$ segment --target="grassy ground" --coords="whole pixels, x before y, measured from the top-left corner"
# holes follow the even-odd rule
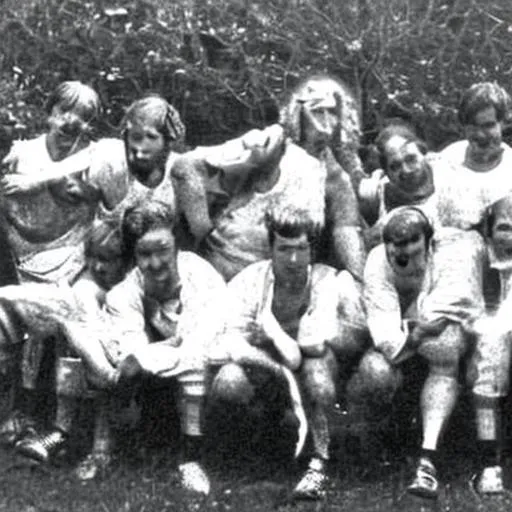
[[[417,429],[411,428],[387,438],[386,442],[363,443],[362,450],[357,437],[349,435],[339,423],[336,428],[332,460],[329,466],[329,486],[326,499],[321,502],[307,502],[293,503],[288,500],[289,494],[304,468],[305,460],[294,461],[291,456],[292,443],[269,430],[257,437],[254,432],[262,432],[258,425],[246,420],[243,426],[247,435],[238,438],[227,428],[217,436],[208,437],[205,463],[212,479],[212,493],[205,499],[199,499],[179,489],[176,471],[176,441],[178,429],[171,413],[154,421],[154,411],[146,412],[144,425],[137,432],[126,432],[120,436],[118,465],[102,481],[82,483],[74,480],[72,466],[78,454],[73,454],[59,466],[35,466],[8,450],[2,451],[2,464],[0,470],[0,511],[13,512],[117,512],[204,511],[228,512],[248,511],[255,512],[348,511],[442,511],[459,512],[512,510],[512,498],[508,496],[490,499],[479,499],[471,490],[467,482],[476,469],[473,435],[467,409],[458,411],[443,445],[444,456],[438,467],[443,484],[440,500],[432,502],[413,498],[403,493],[412,471],[411,453],[418,436]],[[512,487],[511,463],[506,464],[508,484]],[[370,436],[367,441],[384,439]],[[78,438],[80,445],[85,440]]]

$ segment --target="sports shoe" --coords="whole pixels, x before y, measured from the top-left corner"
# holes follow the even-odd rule
[[[430,460],[422,457],[419,460],[416,470],[415,476],[412,483],[408,486],[407,491],[408,493],[425,498],[432,499],[436,499],[438,496],[439,484],[436,473],[436,468]]]
[[[0,425],[0,444],[12,446],[23,437],[28,435],[32,435],[36,433],[36,422],[33,418],[18,410],[16,410],[9,414],[9,415]]]
[[[178,468],[182,487],[188,490],[201,494],[208,495],[210,491],[210,482],[206,473],[199,462],[185,462],[187,463],[180,464]]]
[[[100,476],[104,477],[112,463],[112,455],[106,451],[104,452],[92,452],[78,464],[74,471],[76,478],[82,481],[91,480]]]
[[[25,437],[17,442],[15,446],[15,451],[29,458],[45,463],[59,454],[63,450],[67,440],[67,435],[58,429],[55,429],[48,432],[39,434],[36,433],[33,435]]]
[[[503,480],[503,470],[501,466],[497,465],[484,468],[480,474],[472,480],[472,483],[475,491],[479,494],[484,495],[501,494],[505,492],[505,488]]]
[[[301,479],[293,491],[292,496],[293,499],[299,499],[318,500],[324,498],[326,494],[327,475],[326,475],[322,466],[320,465],[316,465],[313,460]]]

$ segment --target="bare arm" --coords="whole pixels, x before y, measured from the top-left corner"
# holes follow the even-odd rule
[[[335,261],[338,268],[343,268],[349,271],[358,281],[362,281],[363,274],[366,257],[366,252],[362,232],[357,198],[349,178],[340,166],[334,160],[332,154],[325,159],[328,167],[328,174],[326,188],[326,212],[328,223],[332,228],[331,236],[333,240]]]

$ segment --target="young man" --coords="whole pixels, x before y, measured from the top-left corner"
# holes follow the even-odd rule
[[[479,473],[473,480],[475,490],[482,495],[502,494],[505,489],[502,464],[503,442],[502,420],[504,400],[509,392],[511,353],[511,324],[510,326],[512,271],[512,197],[509,195],[495,203],[489,208],[486,218],[486,235],[491,269],[498,274],[499,284],[492,297],[487,297],[487,313],[475,326],[479,336],[476,345],[475,354],[469,374],[473,392],[476,417],[477,437],[481,459]]]
[[[362,172],[357,152],[359,132],[359,117],[354,98],[345,86],[333,78],[325,76],[313,76],[299,84],[291,93],[281,112],[281,125],[275,124],[263,130],[253,130],[236,139],[214,147],[198,148],[180,157],[175,164],[176,172],[200,175],[203,180],[213,223],[211,232],[206,236],[202,249],[204,256],[228,280],[249,264],[269,257],[270,253],[264,219],[264,212],[276,196],[293,204],[296,197],[302,197],[303,203],[325,226],[322,242],[319,246],[319,260],[347,270],[357,279],[362,280],[365,255],[356,196],[350,178]],[[337,156],[348,167],[346,172],[336,160]]]
[[[358,375],[368,396],[379,396],[382,401],[390,401],[400,382],[400,366],[416,353],[428,362],[429,372],[420,395],[423,437],[414,480],[407,489],[411,493],[431,498],[437,497],[439,486],[436,465],[438,445],[456,403],[458,392],[459,362],[468,349],[468,333],[472,331],[472,324],[483,312],[481,259],[484,245],[480,236],[474,231],[447,232],[448,241],[444,241],[442,232],[435,235],[431,222],[419,208],[405,207],[393,210],[384,226],[383,233],[384,242],[370,252],[365,268],[364,295],[368,325],[375,346],[362,357]]]
[[[328,417],[335,404],[338,373],[338,362],[332,345],[342,345],[344,340],[336,340],[340,335],[338,316],[340,278],[333,267],[314,262],[315,242],[321,227],[310,215],[308,211],[278,202],[267,212],[266,219],[272,258],[248,266],[229,282],[228,288],[232,296],[231,312],[222,342],[232,361],[221,367],[213,381],[211,396],[212,401],[219,400],[249,408],[264,386],[283,386],[294,393],[296,380],[301,391],[314,450],[308,468],[294,490],[295,498],[319,499],[326,494],[326,465],[329,458],[329,444],[330,438]],[[292,401],[301,421],[302,413],[300,398],[294,395]]]
[[[100,375],[114,374],[114,378],[104,380],[104,387],[112,392],[130,387],[145,376],[177,379],[180,387],[180,396],[178,405],[183,437],[181,447],[179,470],[184,488],[207,495],[210,487],[208,478],[199,461],[203,434],[203,404],[205,392],[205,373],[207,350],[223,326],[225,299],[225,285],[222,279],[209,264],[193,253],[178,251],[175,234],[175,218],[171,206],[159,201],[143,201],[128,208],[124,214],[122,232],[126,254],[133,260],[135,267],[124,280],[107,293],[105,300],[105,316],[97,325],[67,321],[63,322],[63,330],[73,341],[73,346],[81,348],[80,354],[94,372]],[[79,470],[79,477],[90,478],[98,474],[97,467],[103,464],[105,452],[110,446],[100,443],[97,454],[93,452],[83,472]]]

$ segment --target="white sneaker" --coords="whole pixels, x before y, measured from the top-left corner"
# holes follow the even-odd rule
[[[420,458],[418,463],[413,481],[407,488],[408,493],[424,498],[433,499],[437,499],[439,490],[439,483],[437,476],[436,468],[430,460],[426,458]]]
[[[206,473],[199,462],[185,462],[187,463],[180,464],[178,468],[180,475],[180,479],[182,487],[188,490],[201,494],[208,495],[210,491],[210,482]]]
[[[484,468],[476,480],[474,486],[476,492],[483,495],[500,494],[504,493],[505,489],[503,478],[503,470],[501,466],[497,465]]]
[[[324,498],[326,494],[327,477],[322,464],[313,459],[310,463],[308,468],[298,483],[293,491],[292,496],[295,500],[319,500]]]

